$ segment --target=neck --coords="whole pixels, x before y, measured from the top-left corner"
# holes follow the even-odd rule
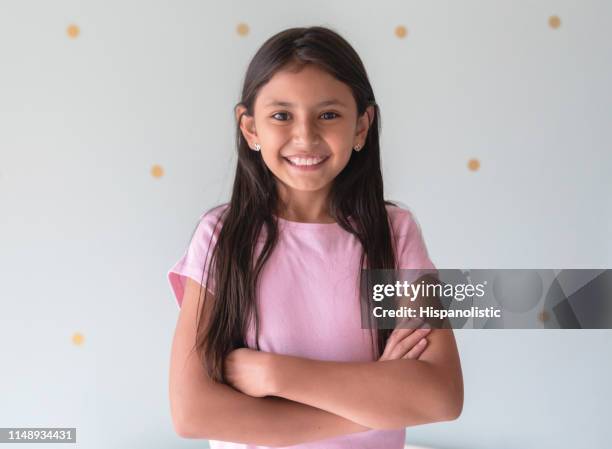
[[[329,213],[329,188],[313,191],[304,191],[290,190],[283,186],[279,186],[279,203],[277,213],[279,217],[287,220],[300,222],[323,223],[331,223],[335,222]]]

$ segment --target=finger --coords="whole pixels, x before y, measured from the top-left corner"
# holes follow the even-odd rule
[[[400,341],[407,336],[413,332],[417,329],[423,326],[425,323],[422,319],[418,318],[414,318],[407,321],[401,321],[391,334],[392,336],[396,337],[396,341]]]
[[[425,324],[419,328],[415,330],[413,329],[411,333],[405,337],[400,341],[394,344],[389,350],[387,354],[390,359],[395,359],[399,358],[403,356],[411,349],[424,337],[430,333],[431,329],[427,324]]]
[[[384,348],[383,353],[379,359],[380,360],[386,360],[390,359],[390,354],[394,349],[398,343],[403,339],[403,334],[399,332],[401,329],[396,329],[395,331],[391,332],[385,344]]]
[[[384,360],[388,359],[389,352],[390,352],[394,345],[393,340],[392,341],[390,336],[385,346],[383,353],[379,359],[380,360]]]
[[[396,325],[394,331],[394,332],[399,331],[405,329],[409,329],[413,330],[419,327],[423,324],[424,324],[424,320],[423,319],[419,317],[415,317],[415,318],[406,319],[406,318],[401,319]]]
[[[422,353],[423,353],[426,348],[428,341],[426,338],[423,338],[409,351],[401,358],[406,359],[418,359]]]
[[[415,346],[402,357],[402,359],[417,359],[422,353],[425,349],[427,345],[428,341],[426,338],[422,338]]]
[[[418,341],[418,338],[412,342],[411,346],[410,342],[404,342],[404,345],[409,344],[410,346],[405,348],[402,352],[397,350],[397,346],[409,336],[415,332],[415,330],[420,329],[417,327],[411,327],[406,329],[396,328],[390,335],[386,343],[382,357],[386,359],[391,359],[398,358],[406,352],[412,345]],[[417,319],[412,319],[410,325],[411,326],[415,326],[416,323],[423,320]]]
[[[396,351],[397,346],[401,344],[406,338],[415,333],[416,329],[414,328],[409,328],[405,329],[397,329],[391,333],[387,341],[385,348],[385,353],[388,355]]]
[[[405,337],[401,332],[403,329],[397,328],[392,331],[389,335],[387,339],[383,353],[379,360],[383,358],[383,357],[387,358],[390,352],[395,346],[399,342]]]

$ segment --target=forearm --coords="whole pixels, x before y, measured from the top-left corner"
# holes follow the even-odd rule
[[[194,401],[186,419],[184,437],[208,439],[267,446],[288,446],[353,433],[370,430],[371,429],[329,412],[301,403],[273,396],[258,398],[243,394],[224,384],[215,383],[209,385],[205,394],[202,394],[201,400]]]
[[[324,361],[284,355],[277,355],[274,360],[276,383],[274,395],[322,409],[368,427],[378,429],[393,429],[445,420],[452,412],[451,392],[445,387],[448,383],[435,367],[429,363],[412,359],[405,359],[370,362],[346,362]]]

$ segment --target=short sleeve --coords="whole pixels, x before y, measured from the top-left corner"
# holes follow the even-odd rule
[[[167,277],[173,294],[179,308],[181,307],[186,283],[188,277],[205,286],[208,275],[214,247],[217,241],[221,226],[219,208],[207,212],[202,215],[199,220],[188,247],[185,252],[175,264],[170,269],[167,273]],[[208,282],[208,290],[214,294],[215,290],[215,283],[213,273],[211,273]]]
[[[394,207],[392,212],[393,216],[392,219],[394,231],[396,235],[396,250],[398,266],[399,269],[411,269],[436,270],[435,266],[431,260],[424,240],[422,231],[412,212],[406,209]]]

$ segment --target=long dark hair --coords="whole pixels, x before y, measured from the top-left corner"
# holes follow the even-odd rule
[[[243,105],[247,110],[242,114],[253,115],[255,100],[260,89],[277,71],[290,67],[300,68],[307,64],[314,64],[351,88],[357,107],[358,117],[362,115],[368,106],[373,106],[375,111],[362,151],[353,151],[348,163],[333,181],[330,196],[329,213],[343,229],[357,237],[363,248],[358,272],[361,280],[362,268],[396,269],[396,258],[391,229],[385,205],[396,205],[384,199],[379,146],[380,114],[365,68],[357,53],[345,39],[329,28],[314,26],[287,29],[269,38],[259,49],[250,62],[245,77],[240,101],[236,106]],[[195,346],[208,375],[216,381],[223,382],[223,358],[234,349],[246,346],[246,334],[250,320],[254,317],[257,350],[259,350],[259,318],[255,298],[258,276],[277,242],[278,232],[276,216],[278,197],[274,176],[264,163],[260,153],[250,149],[242,135],[238,120],[236,126],[237,164],[231,199],[217,222],[220,229],[210,260],[215,284],[214,296],[210,310],[210,321],[203,324],[205,307],[200,313]],[[376,344],[372,336],[373,351],[377,359],[382,354],[390,329],[377,329]],[[254,261],[255,247],[264,226],[266,237],[259,257]],[[209,280],[207,275],[205,291],[205,302],[210,296],[207,290]]]

